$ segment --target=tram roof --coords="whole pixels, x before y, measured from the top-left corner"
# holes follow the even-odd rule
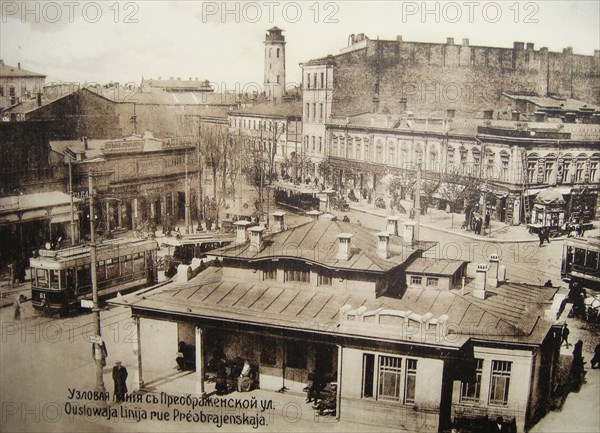
[[[600,252],[600,236],[595,236],[591,237],[584,238],[580,237],[568,238],[565,241],[565,246],[573,246],[592,251]]]
[[[39,256],[29,260],[32,267],[55,269],[63,268],[85,264],[89,262],[90,254],[90,244],[84,244],[57,250],[51,250],[39,249]],[[100,260],[152,250],[158,250],[158,244],[155,240],[149,239],[125,238],[119,238],[105,241],[97,246],[97,259]]]

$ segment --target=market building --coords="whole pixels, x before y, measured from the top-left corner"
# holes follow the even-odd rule
[[[335,393],[337,418],[359,422],[368,416],[372,423],[411,431],[449,429],[454,422],[500,416],[523,432],[545,413],[557,370],[560,336],[547,317],[556,316],[555,289],[505,282],[499,257],[491,257],[490,264],[478,264],[475,277],[465,286],[439,284],[416,288],[406,284],[407,273],[435,243],[413,239],[412,222],[400,228],[393,217],[382,232],[329,218],[314,219],[308,223],[268,235],[262,226],[246,229],[246,224],[238,224],[238,243],[215,252],[220,265],[210,267],[196,276],[111,302],[131,308],[139,337],[136,349],[139,362],[135,373],[142,388],[145,368],[163,370],[173,368],[173,360],[153,355],[153,347],[172,348],[175,353],[179,340],[192,347],[195,354],[195,378],[198,395],[212,394],[215,359],[246,360],[256,373],[254,386],[262,389],[302,394],[311,372],[324,378]],[[445,264],[456,270],[464,268],[464,261]],[[430,275],[420,266],[426,279],[440,274],[434,270]]]

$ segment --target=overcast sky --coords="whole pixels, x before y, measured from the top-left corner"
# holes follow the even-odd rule
[[[265,30],[275,25],[283,28],[286,39],[288,82],[300,80],[300,62],[339,52],[346,45],[349,33],[365,33],[369,38],[395,39],[398,34],[408,41],[441,42],[452,36],[457,44],[469,37],[471,45],[511,47],[514,41],[533,42],[536,50],[545,45],[553,52],[571,46],[576,54],[592,55],[600,46],[600,1],[543,1],[529,2],[499,1],[416,2],[406,1],[268,2],[212,2],[190,1],[169,2],[149,1],[123,2],[83,1],[29,2],[1,0],[0,55],[6,64],[15,65],[20,62],[23,68],[47,75],[47,82],[64,81],[105,83],[111,81],[140,83],[141,78],[195,77],[225,84],[232,91],[237,83],[262,82]]]

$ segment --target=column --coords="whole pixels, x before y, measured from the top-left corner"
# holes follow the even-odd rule
[[[134,370],[134,386],[137,386],[140,391],[144,386],[142,371],[141,339],[140,320],[140,316],[132,316],[135,323],[134,334],[132,340],[133,348],[133,352],[137,359],[137,366]]]
[[[342,377],[343,377],[342,373],[343,363],[343,349],[341,345],[337,345],[338,350],[337,371],[337,385],[336,408],[336,419],[338,420],[340,419],[341,407],[342,383]]]
[[[106,202],[106,233],[109,233],[110,229],[111,229],[110,224],[110,214],[111,210],[110,207],[110,203],[108,199]]]
[[[206,395],[204,385],[204,358],[202,337],[203,331],[200,327],[196,326],[195,331],[196,369],[196,391],[199,395],[204,396]]]
[[[118,202],[117,211],[117,226],[119,227],[123,227],[123,202],[119,201],[121,202]]]

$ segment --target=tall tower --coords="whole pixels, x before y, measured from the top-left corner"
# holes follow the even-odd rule
[[[267,31],[265,38],[265,60],[264,83],[265,94],[269,100],[274,100],[280,102],[285,94],[285,38],[282,34],[283,30],[277,27],[273,27]]]

